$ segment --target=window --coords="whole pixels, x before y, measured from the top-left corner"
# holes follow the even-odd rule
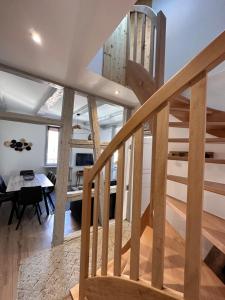
[[[55,165],[57,164],[58,150],[59,131],[59,128],[57,127],[48,126],[47,137],[47,145],[46,150],[47,148],[46,159],[46,165]]]

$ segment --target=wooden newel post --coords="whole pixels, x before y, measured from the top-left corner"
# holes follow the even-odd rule
[[[89,261],[89,255],[90,235],[90,231],[91,209],[91,183],[89,180],[89,176],[90,168],[85,168],[84,171],[84,183],[83,188],[82,209],[82,213],[81,244],[80,268],[80,274],[79,295],[79,300],[83,300],[84,298],[84,281],[87,277],[88,279]]]

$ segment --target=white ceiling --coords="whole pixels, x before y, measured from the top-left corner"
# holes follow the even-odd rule
[[[26,79],[4,72],[0,71],[0,110],[23,113],[31,114],[35,114],[39,111],[40,107],[51,95],[55,89],[47,85]]]
[[[88,70],[87,66],[126,13],[135,0],[90,0],[50,0],[46,1],[26,0],[1,0],[0,19],[0,62],[19,69],[61,84],[84,90],[91,93],[130,105],[135,105],[137,100],[133,93],[128,89],[112,82]],[[31,38],[30,30],[33,29],[39,33],[42,39],[42,45],[35,44]],[[120,91],[119,95],[115,95],[116,88]]]

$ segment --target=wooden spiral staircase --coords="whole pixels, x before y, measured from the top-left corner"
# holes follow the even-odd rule
[[[138,299],[147,300],[179,299],[192,300],[225,300],[225,286],[220,280],[202,261],[202,235],[225,254],[225,221],[203,211],[203,189],[225,195],[225,185],[213,182],[204,181],[204,173],[206,132],[214,133],[223,142],[224,127],[223,119],[218,119],[218,114],[224,115],[224,113],[206,108],[207,73],[225,60],[225,31],[191,61],[171,79],[163,85],[163,77],[164,67],[156,69],[155,79],[147,74],[137,62],[127,60],[127,83],[132,86],[143,105],[138,109],[113,139],[100,156],[92,168],[86,168],[84,172],[84,193],[82,203],[82,225],[80,275],[79,285],[70,290],[73,299],[86,300],[134,300]],[[189,142],[188,171],[187,178],[167,174],[168,148],[168,126],[189,128],[189,139],[184,142]],[[132,209],[131,236],[126,244],[122,247],[123,233],[123,203],[125,155],[125,143],[132,136],[134,141],[134,147]],[[141,215],[142,180],[143,164],[143,147],[144,125],[150,121],[153,139],[151,191],[149,205]],[[112,156],[118,149],[118,156],[114,249],[114,256],[112,261],[108,261],[109,228],[110,170]],[[186,237],[184,241],[166,219],[166,208],[167,204],[186,221]],[[104,169],[104,201],[103,214],[101,255],[100,270],[97,266],[99,232],[98,228],[100,183],[102,174]],[[171,180],[187,185],[187,204],[166,195],[167,180]],[[92,234],[90,234],[91,205],[92,185],[93,181],[95,185]],[[192,89],[190,103],[180,94],[188,88]],[[177,117],[181,122],[168,122],[170,113]],[[163,38],[157,42],[162,45]]]

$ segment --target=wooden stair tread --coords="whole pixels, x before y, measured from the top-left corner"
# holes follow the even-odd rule
[[[225,159],[208,158],[207,158],[206,157],[205,162],[208,163],[223,164],[225,164]],[[168,155],[168,160],[186,161],[188,161],[188,157],[186,157],[174,156]]]
[[[203,236],[224,253],[225,253],[225,220],[209,213],[204,211],[203,214],[202,232]],[[186,219],[186,203],[170,196],[167,196],[167,202],[182,218]]]
[[[207,127],[207,129],[218,129],[225,128],[225,122],[223,121],[213,122],[215,121],[210,122],[210,121],[206,123]],[[178,128],[189,128],[189,122],[169,122],[169,127]]]
[[[225,196],[225,184],[221,183],[214,182],[210,181],[204,181],[204,189],[207,191],[211,192]],[[179,176],[171,175],[167,175],[167,179],[173,181],[184,184],[187,184],[187,179],[188,178]]]
[[[183,292],[184,278],[184,267],[185,261],[184,256],[185,250],[184,241],[181,237],[172,227],[172,226],[166,223],[166,236],[165,253],[165,257],[164,264],[165,262],[164,277],[164,285],[169,288],[171,288],[179,292]],[[201,295],[200,300],[212,300],[210,299],[224,300],[225,291],[225,287],[223,284],[209,268],[202,262],[202,272]],[[152,245],[152,229],[148,225],[141,236],[140,253],[140,280],[151,280],[151,273]],[[129,257],[128,257],[126,266],[123,272],[124,275],[129,275]]]
[[[225,142],[225,138],[206,138],[205,141],[207,143],[220,144],[224,144]],[[169,137],[168,142],[173,143],[189,143],[189,139],[187,138],[170,138]]]

